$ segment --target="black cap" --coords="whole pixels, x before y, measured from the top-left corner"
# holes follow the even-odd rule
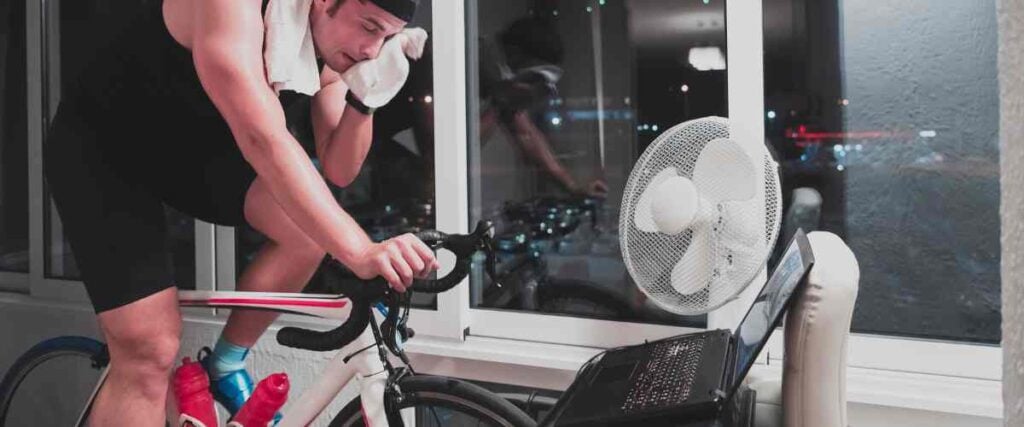
[[[406,22],[411,22],[418,5],[418,0],[370,0],[375,4],[398,18]]]

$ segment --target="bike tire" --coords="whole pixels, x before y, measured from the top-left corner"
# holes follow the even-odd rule
[[[105,345],[95,339],[78,336],[62,336],[40,342],[19,357],[10,367],[0,382],[0,426],[10,425],[8,418],[13,400],[17,394],[18,388],[29,374],[37,367],[43,363],[59,357],[83,357],[92,361],[92,367],[100,371],[108,365],[109,359]]]
[[[452,378],[423,375],[415,375],[403,379],[399,385],[406,398],[399,408],[441,408],[473,417],[489,426],[518,427],[535,427],[537,422],[511,403],[494,393],[474,384]],[[329,427],[364,427],[361,408],[361,399],[357,397],[343,408],[330,423]],[[446,423],[436,422],[440,425],[449,425]],[[434,411],[432,418],[439,415]]]
[[[560,279],[549,279],[541,283],[538,290],[539,311],[551,313],[568,314],[614,319],[634,319],[637,315],[623,296],[584,280],[558,278]]]

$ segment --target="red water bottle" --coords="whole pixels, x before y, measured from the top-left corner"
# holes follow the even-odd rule
[[[266,427],[274,417],[276,412],[282,407],[286,400],[289,387],[288,376],[284,373],[276,373],[265,378],[258,383],[252,395],[243,405],[227,426],[232,427]]]
[[[207,374],[200,363],[192,361],[187,357],[182,360],[182,365],[176,369],[173,379],[173,388],[179,411],[178,426],[205,427],[217,427],[219,422],[213,398],[209,390],[210,384]]]

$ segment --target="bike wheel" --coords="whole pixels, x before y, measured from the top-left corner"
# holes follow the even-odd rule
[[[541,283],[538,292],[538,302],[540,311],[544,312],[587,316],[606,319],[631,319],[637,316],[623,297],[616,294],[595,284],[583,280],[567,279],[549,279]]]
[[[535,427],[537,423],[522,411],[497,395],[483,388],[467,382],[450,378],[420,375],[403,378],[400,386],[406,398],[401,405],[403,418],[414,417],[416,427],[502,426],[507,427]],[[329,427],[359,427],[364,426],[361,409],[361,400],[357,397],[342,409],[332,421]]]
[[[23,426],[60,425],[74,426],[89,401],[109,361],[105,345],[91,338],[72,336],[65,336],[46,340],[34,346],[15,361],[0,383],[0,426],[13,427]]]

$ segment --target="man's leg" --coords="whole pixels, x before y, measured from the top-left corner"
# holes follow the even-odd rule
[[[245,217],[251,226],[269,238],[251,264],[247,266],[237,283],[236,288],[242,291],[287,292],[299,292],[310,281],[326,252],[297,226],[277,203],[260,177],[256,179],[247,192],[245,203]],[[250,348],[273,321],[278,317],[278,313],[265,311],[233,310],[223,333],[223,338],[235,345]]]
[[[89,419],[89,426],[113,426],[117,425],[148,426],[163,425],[165,420],[165,407],[170,376],[178,351],[181,329],[181,317],[179,312],[176,288],[172,287],[124,306],[102,312],[98,316],[100,327],[109,348],[111,362],[108,376],[95,401]]]

